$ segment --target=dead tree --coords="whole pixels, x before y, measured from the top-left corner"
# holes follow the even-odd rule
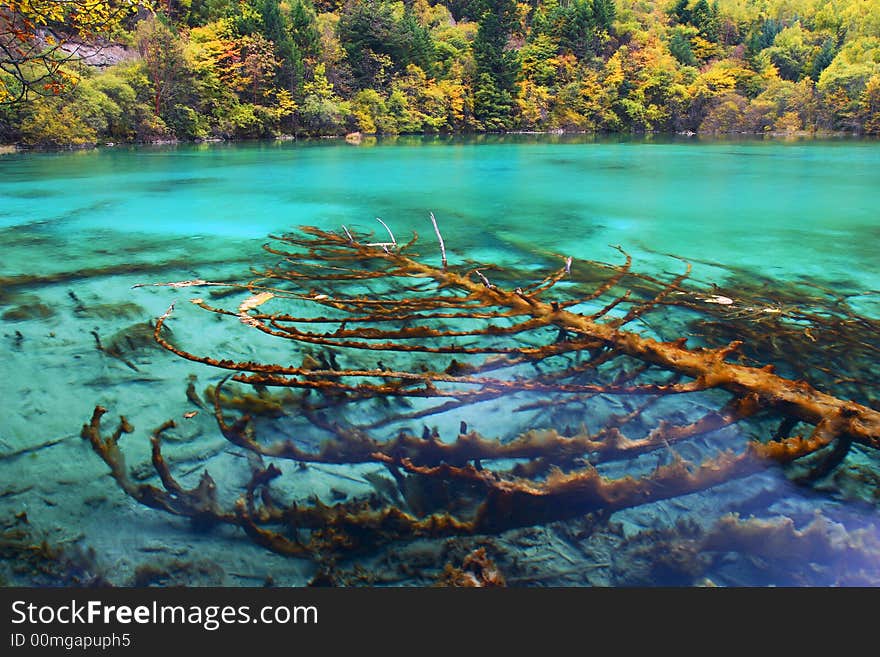
[[[195,489],[184,489],[175,479],[161,454],[161,437],[174,423],[168,422],[152,434],[153,462],[163,487],[132,482],[117,442],[131,427],[124,418],[112,436],[102,437],[100,407],[82,431],[125,492],[144,505],[200,521],[238,525],[258,544],[290,556],[363,549],[389,540],[491,533],[631,507],[700,491],[780,463],[785,465],[813,454],[807,478],[823,476],[841,463],[854,444],[871,451],[880,447],[880,413],[869,405],[837,397],[806,382],[775,374],[774,363],[752,364],[741,339],[713,346],[712,335],[757,335],[756,322],[775,321],[777,334],[817,340],[815,333],[826,330],[836,342],[871,352],[876,322],[844,313],[841,299],[836,300],[837,314],[773,306],[751,294],[685,283],[691,268],[668,281],[633,272],[629,254],[620,266],[559,257],[560,266],[536,282],[526,283],[529,273],[470,263],[451,265],[436,221],[432,222],[442,250],[428,257],[415,255],[416,238],[401,244],[383,222],[388,238],[310,228],[275,238],[264,249],[278,261],[241,285],[197,280],[158,284],[177,288],[204,287],[218,298],[241,293],[237,305],[226,309],[203,297],[189,300],[199,308],[299,348],[296,364],[245,361],[196,353],[172,342],[162,330],[175,306],[157,320],[154,337],[162,347],[185,359],[230,372],[210,393],[218,426],[229,442],[256,456],[251,478],[233,508],[220,508],[214,482],[206,472]],[[285,462],[342,464],[373,463],[385,465],[400,491],[400,504],[368,497],[330,505],[278,499],[272,486]],[[273,400],[270,389],[282,389],[288,414],[309,420],[309,430],[327,435],[318,448],[305,448],[298,430],[279,441],[260,440],[254,399]],[[468,428],[468,413],[479,403],[504,398],[514,413],[536,413],[512,440],[503,441]],[[689,462],[678,454],[679,445],[748,421],[766,433],[755,441],[736,431],[727,446]],[[441,436],[423,422],[453,413],[462,418],[456,436]],[[686,336],[665,339],[652,324],[703,335],[690,347]],[[668,456],[666,463],[651,469],[636,465],[640,456],[654,452]],[[633,464],[631,475],[611,477],[601,472],[606,463]],[[227,379],[255,388],[256,397],[230,391]],[[560,410],[581,421],[557,427]],[[670,400],[676,412],[656,412]],[[245,412],[232,418],[232,405]]]

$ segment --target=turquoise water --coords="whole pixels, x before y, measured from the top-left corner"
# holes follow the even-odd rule
[[[484,262],[528,264],[531,251],[617,263],[621,256],[608,245],[621,245],[634,256],[637,269],[653,273],[681,271],[682,263],[663,254],[699,261],[694,274],[705,281],[721,280],[725,272],[703,262],[748,269],[782,280],[806,280],[847,292],[880,290],[877,243],[880,239],[880,146],[870,142],[621,142],[526,136],[491,139],[402,139],[357,146],[336,142],[206,145],[151,148],[108,148],[77,153],[0,155],[0,277],[4,277],[0,327],[5,353],[0,369],[0,396],[5,401],[0,448],[15,457],[0,461],[0,490],[4,512],[27,511],[33,525],[64,538],[96,545],[120,573],[132,570],[136,560],[125,555],[149,542],[187,541],[192,551],[204,550],[206,538],[169,532],[162,519],[126,500],[76,434],[98,402],[146,429],[180,413],[187,376],[216,381],[218,374],[147,347],[126,354],[127,364],[95,350],[94,330],[106,345],[116,331],[162,313],[172,300],[187,297],[164,288],[130,289],[135,283],[216,277],[242,279],[266,235],[302,225],[382,231],[374,217],[381,217],[403,242],[413,230],[432,239],[429,211],[437,216],[453,262],[467,258]],[[224,445],[204,413],[182,439],[195,452],[218,453]],[[256,557],[285,570],[289,583],[303,583],[299,567],[230,538],[240,564]],[[143,434],[125,444],[130,464],[145,460],[149,449]],[[197,341],[203,328],[182,323],[177,339]],[[147,524],[127,534],[107,519],[121,515],[130,522]],[[22,455],[21,450],[58,439],[60,443]],[[62,274],[61,280],[23,280],[22,277]],[[41,303],[46,308],[36,316],[9,311],[32,310]],[[125,312],[106,304],[133,303]],[[865,300],[865,313],[877,311]]]
[[[31,154],[6,156],[0,162],[0,226],[36,225],[48,233],[106,234],[145,233],[164,237],[201,235],[260,239],[270,232],[303,224],[336,227],[343,223],[373,228],[376,215],[403,233],[430,230],[426,216],[432,210],[462,255],[473,257],[472,248],[491,247],[500,234],[595,259],[611,258],[607,243],[620,244],[637,254],[642,248],[728,264],[756,267],[784,278],[808,275],[831,279],[851,276],[876,288],[877,187],[880,182],[880,149],[871,142],[545,143],[540,139],[520,137],[493,144],[411,139],[373,147],[355,147],[336,143],[185,146],[163,149],[107,149],[70,154]],[[11,253],[0,266],[6,275],[30,270]]]

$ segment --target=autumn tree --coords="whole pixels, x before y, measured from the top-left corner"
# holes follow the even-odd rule
[[[155,112],[158,116],[174,94],[176,85],[183,73],[185,66],[182,45],[170,28],[157,15],[152,15],[139,23],[135,36],[136,47],[142,60],[153,89],[153,106]]]
[[[127,0],[0,0],[0,103],[13,103],[27,100],[35,95],[57,95],[70,88],[77,80],[76,76],[62,66],[80,59],[81,40],[88,40],[94,48],[118,33],[126,20],[139,6],[148,7],[151,1],[135,4]]]
[[[863,92],[860,97],[859,106],[859,111],[864,133],[871,135],[880,135],[880,74],[875,74],[869,79]]]
[[[345,129],[351,111],[349,105],[343,101],[337,94],[326,76],[325,64],[316,65],[312,80],[305,83],[303,89],[304,100],[299,110],[299,115],[306,132],[310,134],[337,134]]]
[[[465,86],[457,79],[438,80],[428,77],[424,71],[414,64],[407,67],[406,72],[395,80],[387,104],[388,110],[395,122],[398,132],[457,132],[467,129],[468,98]]]
[[[864,116],[860,109],[860,100],[870,78],[880,72],[880,39],[873,37],[852,40],[843,47],[835,58],[819,77],[817,88],[825,104],[831,128],[858,131],[862,128],[860,116]]]
[[[441,132],[555,129],[586,131],[666,131],[757,132],[842,130],[855,133],[876,132],[876,84],[868,81],[880,73],[880,3],[767,0],[760,8],[737,0],[665,0],[661,5],[610,0],[275,0],[162,0],[158,17],[131,0],[27,0],[0,0],[0,139],[8,143],[54,144],[177,138],[256,137],[290,133],[335,134],[359,128],[367,132]],[[132,31],[121,38],[127,60],[112,68],[62,65],[81,43],[92,54],[119,25]],[[80,78],[101,92],[63,95],[72,104],[61,112],[51,99]],[[131,90],[136,96],[126,111],[91,112],[89,102],[108,109]],[[115,90],[110,105],[102,97],[104,87]],[[137,6],[128,19],[112,12]],[[97,81],[110,74],[109,86]],[[28,98],[34,103],[9,102]]]

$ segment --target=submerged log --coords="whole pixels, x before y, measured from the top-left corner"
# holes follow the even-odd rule
[[[684,336],[669,341],[625,327],[678,309],[691,325],[718,320],[720,307],[740,310],[747,301],[685,284],[691,268],[669,282],[632,272],[630,255],[621,267],[590,262],[595,287],[585,289],[576,279],[582,268],[569,255],[561,267],[534,284],[508,287],[511,275],[494,266],[451,265],[436,220],[432,221],[442,253],[439,267],[411,254],[417,239],[401,245],[383,222],[390,240],[305,228],[265,248],[282,262],[240,286],[197,280],[160,284],[176,288],[217,286],[247,295],[233,308],[216,307],[201,298],[191,299],[197,307],[271,336],[301,345],[302,365],[245,361],[196,353],[172,342],[164,330],[175,306],[157,320],[153,336],[158,344],[180,357],[230,372],[231,379],[257,388],[257,396],[223,394],[225,379],[209,393],[220,432],[234,445],[261,458],[339,464],[375,462],[387,467],[399,489],[399,499],[356,499],[332,505],[276,500],[270,486],[283,472],[274,462],[266,466],[255,460],[251,478],[233,509],[221,509],[209,475],[192,491],[180,487],[161,455],[162,426],[153,436],[153,461],[164,489],[130,482],[117,441],[127,422],[110,439],[101,437],[99,408],[83,432],[125,492],[147,506],[205,521],[236,524],[259,545],[280,553],[301,556],[368,548],[387,541],[466,534],[483,534],[624,509],[695,492],[818,452],[830,452],[812,474],[823,477],[843,461],[854,443],[870,450],[880,448],[880,411],[775,373],[773,363],[752,365],[741,362],[743,342],[689,347]],[[525,408],[541,408],[561,399],[582,414],[591,400],[618,400],[625,412],[599,414],[600,429],[569,431],[525,425],[513,441],[483,436],[462,419],[459,434],[446,442],[426,426],[421,435],[408,426],[414,420],[466,410],[474,404],[508,395],[526,396]],[[689,463],[674,451],[670,464],[615,479],[599,473],[597,463],[630,460],[756,418],[780,425],[765,441],[738,441]],[[282,417],[294,414],[330,437],[316,448],[306,448],[296,434],[272,443],[261,442],[251,408],[282,408]],[[676,421],[652,416],[652,406],[673,397],[700,397],[701,415]],[[415,410],[390,408],[389,399],[428,400]],[[865,324],[845,326],[850,331],[872,330],[871,319]],[[227,419],[232,399],[244,414]],[[625,435],[625,428],[648,427],[643,435]],[[273,401],[269,388],[283,388],[285,395]],[[376,434],[396,423],[396,435]],[[790,435],[800,425],[812,427],[802,435]],[[494,465],[516,460],[512,471]],[[800,327],[809,340],[811,326]]]

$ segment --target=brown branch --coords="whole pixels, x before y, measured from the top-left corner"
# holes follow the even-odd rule
[[[719,484],[815,454],[807,479],[826,476],[846,458],[852,444],[880,449],[880,411],[775,373],[773,362],[760,363],[751,345],[775,340],[850,347],[864,354],[875,324],[859,321],[839,296],[829,299],[827,310],[769,312],[724,290],[685,289],[688,270],[670,281],[632,272],[630,255],[620,267],[570,259],[529,286],[491,264],[449,267],[436,219],[430,216],[441,247],[442,267],[425,264],[409,252],[416,239],[400,246],[387,224],[390,242],[363,242],[343,226],[344,235],[311,228],[276,239],[282,246],[265,248],[283,261],[247,283],[228,287],[251,294],[229,310],[194,299],[197,306],[303,348],[301,365],[244,361],[192,353],[162,334],[174,305],[156,323],[154,337],[161,346],[180,357],[229,372],[210,394],[216,421],[226,439],[259,461],[233,510],[220,509],[213,480],[206,473],[197,487],[187,490],[177,482],[161,453],[161,435],[174,426],[167,422],[152,435],[152,462],[163,488],[132,483],[117,441],[132,429],[124,419],[110,438],[100,436],[101,407],[82,430],[121,488],[141,504],[198,520],[234,524],[266,549],[297,557],[371,548],[386,541],[487,533],[614,511],[705,490]],[[283,472],[273,462],[263,467],[262,458],[333,464],[384,463],[399,490],[384,500],[359,498],[335,505],[277,501],[270,487]],[[581,431],[528,425],[506,441],[469,429],[466,416],[453,440],[441,440],[438,429],[408,426],[410,422],[463,409],[480,413],[478,403],[515,395],[515,410],[548,409]],[[767,442],[749,442],[701,452],[701,463],[685,463],[672,447],[741,422],[771,437]],[[663,342],[622,327],[635,320],[666,319],[675,308],[698,319],[686,325],[713,338],[691,349],[685,337]],[[257,431],[267,417],[287,414],[330,437],[308,450],[295,434],[264,444]],[[593,465],[606,461],[634,461],[639,455],[666,448],[674,454],[672,462],[640,476],[605,477]],[[671,394],[693,399],[689,411],[663,419],[659,402]],[[258,387],[256,396],[223,394],[228,379]],[[823,366],[831,369],[848,358],[845,351],[823,353]],[[163,285],[174,288],[213,284],[198,279]],[[790,435],[800,424],[813,427],[807,437]],[[593,412],[602,424],[591,433],[585,427]],[[246,412],[233,420],[225,415],[233,405]],[[723,432],[718,439],[738,440],[743,432]],[[753,300],[764,294],[760,285],[746,295]],[[395,435],[378,435],[381,427],[395,426]],[[608,315],[622,304],[629,309],[616,318]],[[838,378],[852,385],[859,378],[837,373]],[[782,342],[769,353],[786,353]],[[779,329],[762,338],[768,326]]]

